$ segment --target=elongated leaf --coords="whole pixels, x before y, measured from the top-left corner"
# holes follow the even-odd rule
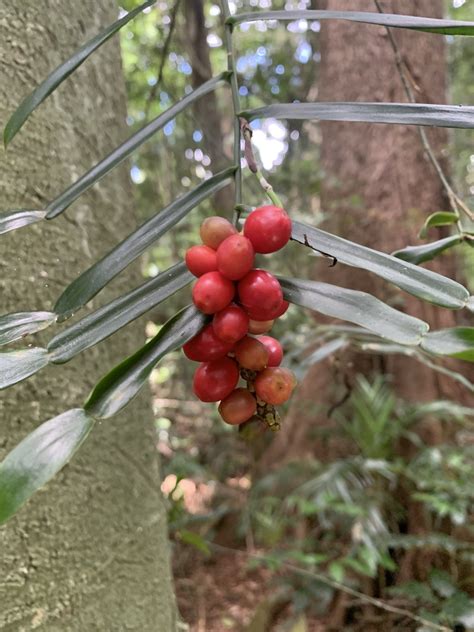
[[[21,227],[35,223],[44,219],[46,215],[46,211],[42,210],[14,210],[0,213],[0,235]]]
[[[217,191],[223,188],[231,181],[235,168],[233,167],[221,172],[200,184],[192,191],[174,201],[162,211],[148,220],[98,262],[84,272],[67,287],[56,303],[54,310],[61,319],[65,319],[90,300],[109,282],[127,266],[139,256],[162,235],[187,215],[194,207]]]
[[[144,346],[113,369],[99,382],[90,395],[84,407],[86,411],[93,416],[101,419],[113,416],[126,406],[136,395],[146,382],[153,369],[160,359],[170,352],[180,347],[200,331],[205,321],[205,316],[196,310],[193,305],[182,310],[173,317],[162,327],[157,335]]]
[[[111,37],[131,20],[145,9],[153,4],[157,0],[148,0],[141,5],[131,11],[127,15],[113,23],[87,42],[68,59],[59,66],[30,94],[24,100],[10,118],[4,130],[4,143],[6,147],[21,128],[32,112],[71,74],[96,50]]]
[[[0,389],[5,388],[21,381],[29,377],[45,367],[48,363],[48,357],[46,349],[37,347],[29,349],[22,350],[3,353],[0,353]]]
[[[239,115],[250,121],[259,118],[272,118],[290,120],[311,120],[344,121],[446,127],[470,129],[474,127],[474,107],[468,106],[435,105],[427,104],[340,102],[319,102],[313,103],[270,104],[256,109],[243,112]]]
[[[449,237],[433,242],[419,246],[412,246],[393,252],[393,256],[413,264],[418,264],[429,261],[446,250],[462,242],[462,237],[458,235],[454,235]]]
[[[437,305],[453,309],[460,309],[466,306],[469,300],[469,292],[460,284],[439,274],[400,260],[395,257],[363,246],[302,223],[293,221],[292,238],[301,243],[308,243],[316,249],[336,257],[339,262],[355,267],[367,270],[390,282],[407,292],[421,299]]]
[[[339,11],[305,10],[281,10],[279,11],[259,11],[237,14],[228,18],[226,22],[232,24],[262,20],[292,21],[302,19],[310,21],[315,20],[337,19],[396,28],[403,28],[440,34],[463,35],[474,35],[474,22],[447,20],[394,14],[365,12]]]
[[[183,262],[165,271],[123,296],[118,298],[85,317],[53,338],[47,347],[52,363],[58,363],[67,362],[77,354],[105,339],[164,300],[189,283],[193,277]]]
[[[420,232],[420,237],[422,238],[426,237],[429,228],[434,227],[445,226],[454,224],[458,221],[458,217],[455,213],[449,212],[435,212],[428,217],[425,222]]]
[[[396,310],[390,307],[376,298],[363,292],[351,290],[323,283],[297,279],[279,278],[285,298],[289,301],[329,316],[357,324],[386,339],[406,345],[418,345],[423,335],[428,331],[429,327],[425,322]]]
[[[0,464],[0,523],[6,522],[34,493],[51,479],[68,461],[84,440],[92,428],[94,420],[81,409],[73,409],[53,418],[39,426],[13,449]]]
[[[346,339],[341,337],[332,340],[321,346],[302,361],[305,366],[313,365],[320,362],[324,360],[338,351],[347,347],[350,343]]]
[[[21,338],[26,335],[34,333],[44,329],[54,322],[57,315],[51,312],[38,311],[36,312],[20,312],[8,314],[0,317],[0,346],[7,344]]]
[[[474,327],[455,327],[428,333],[421,342],[421,347],[423,350],[436,355],[444,355],[472,362],[474,362]]]
[[[383,343],[374,343],[357,343],[361,350],[373,354],[395,354],[404,355],[415,359],[436,372],[449,377],[451,379],[463,385],[465,388],[474,393],[474,384],[469,381],[465,376],[446,367],[431,361],[430,357],[427,353],[423,353],[419,348],[402,346],[403,345],[391,345]]]
[[[69,207],[75,200],[114,168],[128,157],[139,147],[196,100],[212,91],[226,80],[228,73],[222,74],[206,82],[169,108],[133,135],[81,177],[50,203],[46,208],[46,219],[51,219],[57,216]]]

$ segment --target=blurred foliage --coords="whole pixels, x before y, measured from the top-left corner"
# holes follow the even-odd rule
[[[264,551],[265,564],[275,571],[276,581],[290,591],[294,620],[303,613],[319,616],[330,608],[335,590],[312,576],[278,572],[286,562],[359,588],[371,577],[379,595],[388,601],[393,600],[432,621],[448,625],[474,618],[474,608],[468,592],[474,588],[471,576],[460,586],[462,564],[472,564],[474,450],[469,425],[473,412],[448,401],[414,405],[398,400],[389,382],[374,374],[369,380],[360,376],[349,400],[334,413],[335,424],[317,437],[322,441],[339,440],[348,445],[348,456],[329,463],[310,461],[291,463],[265,474],[258,470],[258,456],[268,441],[255,430],[251,448],[238,433],[218,421],[216,414],[192,399],[189,389],[193,367],[178,352],[168,357],[153,375],[158,445],[162,457],[171,531],[177,539],[208,555],[208,542],[231,521],[233,534],[251,550]],[[134,132],[190,90],[194,59],[189,53],[184,0],[180,2],[173,24],[174,0],[161,0],[154,11],[131,23],[121,35],[129,101],[128,125]],[[319,25],[300,21],[283,26],[272,23],[241,24],[235,37],[242,107],[257,107],[272,100],[288,102],[317,98]],[[131,169],[141,216],[146,218],[214,172],[216,160],[231,163],[233,135],[228,92],[222,88],[217,94],[222,133],[219,156],[213,156],[212,144],[193,113],[182,114],[136,154]],[[320,138],[317,125],[310,122],[281,122],[269,120],[253,124],[255,145],[266,173],[294,217],[316,224],[323,219],[319,201],[320,182],[324,176],[320,161]],[[144,275],[153,276],[183,256],[185,249],[196,241],[202,217],[222,211],[206,201],[150,250],[144,263]],[[448,38],[452,103],[473,104],[474,49],[469,38]],[[274,330],[284,345],[287,361],[301,377],[310,363],[302,363],[299,350],[314,339],[314,323],[302,310],[290,309]],[[467,202],[474,202],[474,158],[468,135],[462,131],[453,133],[452,168],[457,187]],[[204,5],[210,63],[215,74],[225,69],[222,18],[218,3],[206,0]],[[392,584],[406,551],[428,547],[438,568],[426,569],[426,580]],[[313,273],[316,259],[292,243],[282,256],[271,257],[271,266],[281,272],[302,277]],[[435,447],[424,444],[419,429],[428,420],[453,424],[452,442]],[[432,527],[429,533],[408,533],[407,498],[417,501]],[[239,10],[305,8],[310,2],[253,0],[234,2]],[[187,288],[151,314],[153,320],[160,323],[190,300]],[[474,20],[474,2],[456,0],[447,8],[454,19]],[[257,184],[245,173],[243,204],[258,205],[265,201]],[[472,270],[474,253],[465,253],[467,273]],[[122,0],[121,5],[128,10],[139,4],[140,0]]]

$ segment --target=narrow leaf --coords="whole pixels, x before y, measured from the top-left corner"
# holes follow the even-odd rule
[[[212,91],[226,80],[227,72],[209,80],[187,95],[177,103],[173,105],[132,136],[77,180],[46,207],[46,219],[51,219],[57,216],[65,210],[81,195],[119,164],[127,158],[139,147],[189,106],[196,100]]]
[[[420,232],[420,237],[425,238],[427,234],[429,228],[435,227],[444,226],[455,224],[458,220],[458,216],[454,213],[450,212],[435,212],[428,217],[425,222]]]
[[[205,321],[205,316],[196,310],[193,305],[179,312],[164,325],[156,336],[134,354],[123,361],[102,378],[90,395],[84,407],[86,412],[99,419],[108,418],[114,415],[124,408],[136,395],[146,382],[156,364],[168,353],[179,348],[186,342],[200,331]]]
[[[8,121],[4,131],[4,141],[6,147],[21,128],[32,112],[71,74],[96,50],[111,37],[131,20],[145,9],[153,4],[157,0],[148,0],[121,18],[114,22],[86,43],[69,58],[59,66],[30,94],[26,97]]]
[[[374,333],[386,339],[406,345],[418,345],[423,335],[428,331],[429,327],[425,322],[396,310],[374,297],[363,292],[351,290],[323,283],[297,279],[279,278],[285,298],[291,302],[329,316],[357,324]]]
[[[462,242],[462,237],[458,235],[454,235],[449,237],[433,242],[419,246],[410,246],[392,253],[396,257],[413,264],[418,264],[429,261],[446,250],[455,246]]]
[[[239,115],[250,121],[259,118],[272,118],[290,120],[311,120],[344,121],[446,127],[470,129],[474,127],[474,107],[468,106],[435,105],[427,104],[340,102],[319,102],[311,103],[270,104],[256,109],[243,112]]]
[[[8,314],[0,317],[0,346],[10,343],[29,334],[35,333],[46,328],[56,320],[56,314],[51,312],[39,311],[34,312],[20,312]]]
[[[46,215],[46,211],[42,210],[13,210],[0,213],[0,235],[21,227],[35,223],[44,219]]]
[[[373,354],[398,354],[407,356],[415,359],[436,372],[440,373],[461,384],[472,393],[474,393],[474,384],[469,381],[465,376],[446,367],[431,361],[430,357],[427,353],[423,353],[420,349],[412,347],[406,347],[399,345],[394,345],[370,343],[360,343],[358,345],[361,350]]]
[[[48,364],[48,357],[46,349],[40,348],[32,348],[30,349],[0,353],[0,389],[5,388],[21,381],[29,377],[37,372]]]
[[[347,347],[350,343],[344,338],[337,338],[330,341],[321,346],[308,356],[303,361],[304,366],[308,366],[313,365],[320,362],[324,360],[328,357],[341,350]]]
[[[444,355],[472,362],[474,362],[474,327],[457,327],[455,328],[449,328],[428,333],[422,341],[420,346],[423,350],[436,355]]]
[[[40,488],[52,478],[68,461],[84,440],[92,428],[94,420],[81,409],[72,409],[44,423],[37,428],[9,453],[0,465],[0,523],[5,522]]]
[[[235,168],[231,167],[221,172],[200,184],[192,191],[174,201],[162,211],[151,218],[130,235],[98,262],[84,272],[67,287],[56,303],[54,310],[61,319],[65,319],[90,300],[109,282],[140,255],[162,235],[182,219],[195,207],[204,200],[227,185],[231,181]]]
[[[340,11],[306,10],[283,10],[278,11],[258,11],[233,15],[226,20],[227,23],[234,24],[264,20],[292,21],[297,20],[316,20],[337,19],[396,28],[403,28],[440,34],[461,35],[474,35],[474,23],[466,21],[448,20],[384,13]]]
[[[392,283],[407,292],[421,299],[440,306],[455,309],[460,309],[467,305],[469,300],[469,293],[466,288],[454,281],[441,275],[401,260],[395,257],[355,243],[302,223],[293,221],[292,238],[301,243],[309,243],[311,247],[336,257],[340,263],[367,270]]]
[[[118,298],[85,317],[53,338],[47,348],[52,362],[57,363],[67,362],[77,354],[105,339],[164,300],[189,283],[193,277],[183,262],[165,271],[123,296]]]

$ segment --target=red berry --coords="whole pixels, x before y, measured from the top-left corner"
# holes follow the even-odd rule
[[[259,373],[255,381],[255,387],[257,396],[268,404],[277,405],[282,404],[288,400],[296,383],[293,373],[288,369],[280,367],[270,367]]]
[[[237,280],[242,278],[252,269],[254,258],[254,250],[252,244],[249,239],[240,234],[236,234],[226,238],[220,245],[217,251],[217,270],[227,278],[233,280]]]
[[[274,367],[279,366],[282,360],[283,356],[283,350],[281,345],[278,340],[270,336],[260,336],[256,339],[259,341],[265,346],[269,354],[268,365],[270,367]]]
[[[254,338],[246,336],[237,343],[234,348],[235,357],[240,366],[246,369],[256,371],[261,371],[268,365],[269,353],[265,345]]]
[[[186,356],[191,360],[201,362],[206,362],[226,356],[233,349],[233,343],[230,344],[217,337],[212,324],[208,324],[196,336],[183,345],[183,350]]]
[[[250,271],[238,284],[238,291],[241,304],[247,312],[252,320],[258,320],[260,321],[273,319],[275,314],[281,309],[283,300],[282,291],[278,280],[271,274],[263,270],[257,269]]]
[[[263,334],[271,330],[275,320],[259,321],[250,319],[249,322],[248,332],[252,334]]]
[[[274,316],[275,319],[283,315],[287,310],[289,306],[289,302],[285,300],[283,300],[280,308]]]
[[[238,232],[236,228],[225,218],[218,216],[213,216],[205,219],[201,225],[200,232],[201,239],[204,244],[216,250],[222,242],[228,237]]]
[[[291,236],[292,225],[289,217],[283,209],[275,206],[264,206],[254,210],[248,217],[245,222],[244,229],[244,235],[249,238],[253,245],[255,252],[260,253],[272,253],[282,248],[289,240]]]
[[[197,277],[199,277],[208,272],[215,271],[217,270],[217,258],[216,251],[209,247],[204,245],[194,245],[186,251],[185,258],[186,265],[191,273]]]
[[[223,420],[227,423],[233,425],[241,424],[251,418],[256,413],[256,399],[246,388],[237,388],[220,403],[218,410]]]
[[[201,401],[208,402],[215,402],[224,399],[233,391],[237,384],[239,379],[239,371],[237,365],[232,359],[226,357],[201,364],[197,369],[194,375],[193,386],[193,390],[195,394]]]
[[[213,326],[215,336],[226,343],[233,344],[247,334],[249,319],[244,310],[235,304],[231,304],[214,315],[212,327]]]
[[[198,309],[206,314],[212,314],[223,309],[230,303],[234,296],[235,292],[234,284],[229,280],[222,276],[218,271],[206,273],[197,280],[192,291],[192,295],[194,303]]]

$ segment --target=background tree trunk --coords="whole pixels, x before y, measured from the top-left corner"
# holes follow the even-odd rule
[[[18,515],[0,529],[0,630],[11,631],[41,628],[50,632],[127,630],[168,632],[175,629],[175,610],[169,570],[165,514],[160,493],[158,472],[151,425],[151,410],[146,394],[118,418],[98,424],[73,461],[22,509]],[[7,151],[0,154],[1,209],[41,207],[126,137],[124,85],[121,78],[119,43],[117,37],[98,52],[41,107]],[[51,308],[64,286],[133,229],[136,224],[130,204],[131,194],[127,167],[122,167],[82,198],[60,219],[30,227],[2,238],[0,254],[1,312]],[[0,118],[3,127],[9,114],[41,78],[91,36],[118,17],[116,1],[27,0],[0,5]],[[47,369],[34,378],[3,393],[0,402],[0,459],[41,422],[83,403],[91,387],[101,375],[143,342],[143,323],[130,328],[84,354],[69,365]],[[115,295],[140,283],[139,266],[114,282]],[[111,299],[110,291],[104,292],[99,302]],[[44,343],[51,335],[47,332],[39,341]]]

